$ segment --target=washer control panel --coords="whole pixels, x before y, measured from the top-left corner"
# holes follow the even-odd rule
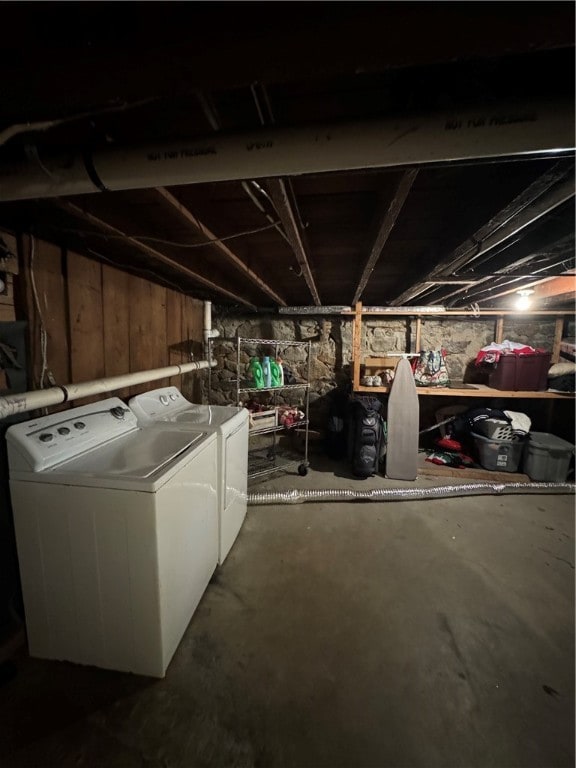
[[[101,401],[13,425],[7,431],[8,456],[10,471],[42,471],[123,435],[138,429],[137,418],[127,406],[117,397]]]
[[[184,409],[192,408],[192,404],[188,401],[176,387],[168,386],[138,395],[131,399],[129,403],[130,407],[137,416],[141,425],[147,425],[156,421],[166,421],[170,420],[178,413]]]

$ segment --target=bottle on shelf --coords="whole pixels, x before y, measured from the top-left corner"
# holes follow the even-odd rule
[[[262,388],[265,386],[264,379],[263,369],[261,364],[257,357],[253,357],[250,362],[249,366],[250,374],[256,388]]]
[[[268,388],[272,386],[270,359],[270,357],[264,355],[262,365],[262,370],[264,381],[264,387]]]
[[[278,357],[276,361],[279,371],[279,386],[284,386],[284,372],[282,362],[282,358]]]
[[[281,367],[276,360],[272,358],[270,361],[271,387],[280,387],[282,384]]]

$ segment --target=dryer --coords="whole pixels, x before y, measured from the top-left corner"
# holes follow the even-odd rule
[[[173,429],[139,429],[136,417],[119,398],[112,398],[14,425],[7,430],[9,477],[30,655],[63,660],[162,678],[218,563],[217,480],[217,439],[214,433]]]
[[[140,426],[145,427],[155,424],[182,425],[194,432],[199,430],[213,432],[218,436],[218,497],[219,545],[218,564],[223,564],[237,537],[246,516],[247,508],[248,443],[249,431],[249,412],[243,407],[193,404],[184,397],[178,388],[171,386],[150,391],[133,397],[129,402],[130,409],[136,414]]]

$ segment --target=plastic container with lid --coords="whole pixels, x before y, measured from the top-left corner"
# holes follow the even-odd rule
[[[502,354],[489,376],[489,386],[496,389],[514,391],[546,391],[548,371],[550,367],[551,353],[547,352],[537,352],[533,354]]]
[[[567,478],[571,459],[575,449],[574,445],[550,433],[530,432],[524,448],[524,472],[529,476],[531,480],[545,482],[565,482]]]
[[[512,440],[504,440],[486,437],[473,432],[471,432],[475,444],[475,448],[478,455],[480,464],[484,469],[508,472],[517,472],[522,456],[525,439],[516,435]]]

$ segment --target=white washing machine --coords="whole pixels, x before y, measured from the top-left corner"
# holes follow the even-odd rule
[[[63,660],[162,678],[216,567],[218,551],[217,484],[217,437],[207,432],[192,433],[181,429],[139,429],[135,416],[117,397],[14,425],[7,430],[10,485],[30,655],[38,657]]]
[[[139,425],[143,427],[161,423],[167,425],[173,424],[183,425],[192,431],[202,430],[216,433],[218,437],[218,490],[219,546],[218,564],[222,565],[237,537],[246,516],[247,508],[247,481],[248,459],[249,417],[247,409],[241,407],[194,404],[187,400],[176,387],[164,387],[133,397],[128,404],[138,418]]]

